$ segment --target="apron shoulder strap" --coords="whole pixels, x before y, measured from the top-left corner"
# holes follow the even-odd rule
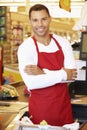
[[[61,47],[59,43],[53,36],[53,34],[50,34],[50,37],[53,38],[53,39],[58,47],[60,50],[61,48]]]
[[[37,52],[39,53],[39,51],[36,40],[34,36],[32,36],[32,38],[36,47]]]

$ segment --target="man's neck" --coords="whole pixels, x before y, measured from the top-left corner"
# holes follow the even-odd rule
[[[49,45],[49,44],[51,40],[51,39],[50,35],[49,35],[42,37],[34,36],[37,42],[38,41],[40,43],[45,45],[45,46]]]

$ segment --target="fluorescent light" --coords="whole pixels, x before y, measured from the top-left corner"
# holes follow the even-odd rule
[[[10,8],[10,12],[17,12],[17,8],[19,7],[16,6],[11,6]]]

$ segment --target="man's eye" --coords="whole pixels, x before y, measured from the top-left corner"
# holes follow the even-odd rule
[[[48,19],[47,18],[43,18],[44,21]]]
[[[32,20],[35,22],[37,22],[37,19]]]

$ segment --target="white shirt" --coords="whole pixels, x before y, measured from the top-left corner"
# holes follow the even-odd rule
[[[62,69],[60,70],[53,71],[52,69],[52,71],[45,68],[42,70],[44,70],[46,74],[36,75],[29,75],[24,72],[24,69],[26,65],[37,65],[38,61],[37,53],[36,48],[36,47],[32,38],[30,37],[28,38],[19,46],[18,51],[18,57],[19,67],[19,71],[22,77],[22,78],[26,85],[28,89],[28,90],[35,89],[43,88],[54,85],[54,84],[59,83],[66,80],[67,78],[66,72],[63,70]],[[65,39],[57,35],[53,34],[53,36],[58,42],[62,48],[64,55],[64,67],[67,68],[75,68],[75,62],[73,54],[72,48],[69,42]],[[40,52],[56,52],[54,51],[58,50],[58,47],[52,38],[51,41],[49,45],[47,46],[44,45],[38,42],[37,42],[39,49]]]

